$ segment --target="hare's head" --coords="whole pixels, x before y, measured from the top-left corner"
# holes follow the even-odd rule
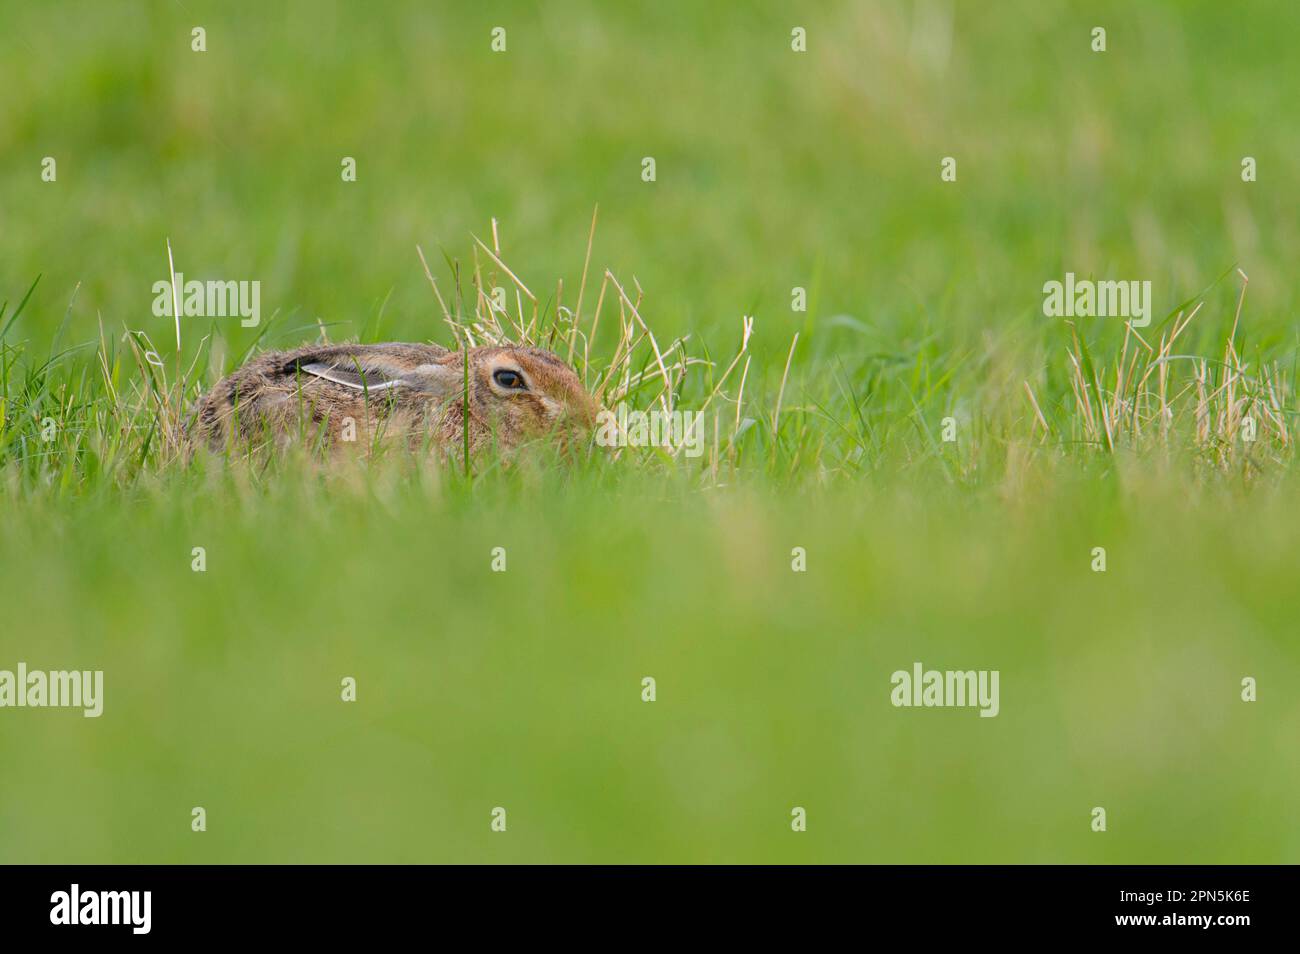
[[[494,430],[499,440],[510,445],[549,433],[558,433],[566,437],[592,429],[600,406],[588,393],[574,371],[559,357],[543,349],[527,346],[485,346],[471,349],[469,353],[470,392],[472,415]],[[464,354],[456,353],[445,359],[450,368],[460,370]]]

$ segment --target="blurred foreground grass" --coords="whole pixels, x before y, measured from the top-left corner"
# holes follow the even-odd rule
[[[788,500],[776,507],[764,488],[669,502],[632,478],[611,495],[553,481],[431,505],[419,483],[365,476],[298,481],[266,496],[218,483],[214,498],[193,494],[8,514],[0,548],[5,664],[104,668],[106,704],[99,720],[66,710],[7,710],[0,725],[5,781],[0,809],[4,861],[483,861],[1294,862],[1300,660],[1294,642],[1296,488],[1237,498],[1169,496],[1138,472],[1125,493],[1113,482],[1060,482],[1029,498],[955,500],[946,488],[927,486]],[[983,720],[974,709],[893,709],[889,675],[918,661],[930,667],[1001,670],[1001,714]],[[208,832],[190,833],[190,807],[207,809]],[[1259,679],[1259,702],[1240,702],[1240,680]],[[1092,807],[1107,808],[1109,831],[1089,832]],[[493,807],[508,809],[507,833],[488,831]],[[1108,572],[1090,571],[1092,546],[1107,547]],[[342,677],[358,679],[358,702],[340,702]],[[792,807],[808,809],[808,832],[790,832]],[[808,571],[791,572],[791,547],[807,548]],[[206,547],[207,572],[191,572],[191,547]],[[490,572],[491,549],[506,547],[507,572]],[[657,702],[641,702],[642,677],[657,679]]]

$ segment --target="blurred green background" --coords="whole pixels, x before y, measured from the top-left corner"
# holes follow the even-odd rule
[[[806,317],[789,311],[793,285],[814,292],[809,318],[846,313],[870,327],[869,346],[937,332],[949,340],[997,333],[1020,319],[1041,330],[1042,283],[1063,273],[1151,279],[1161,315],[1238,263],[1252,276],[1253,333],[1288,333],[1298,300],[1292,269],[1299,243],[1300,125],[1296,124],[1300,11],[1289,1],[1231,7],[1218,3],[751,3],[730,12],[690,2],[615,7],[594,3],[64,2],[35,6],[4,0],[0,102],[0,261],[11,302],[42,272],[41,296],[24,321],[30,331],[53,332],[76,283],[83,283],[70,327],[88,336],[99,312],[109,326],[167,330],[150,312],[152,283],[166,276],[166,237],[186,277],[260,279],[265,311],[297,316],[282,328],[294,342],[317,318],[355,333],[389,296],[383,328],[397,338],[441,336],[438,313],[413,247],[467,254],[469,233],[485,234],[496,216],[511,267],[546,293],[561,276],[576,289],[593,206],[602,206],[595,262],[640,279],[656,324],[732,347],[742,313],[758,316],[756,350],[775,364]],[[958,182],[940,182],[941,157],[958,159]],[[40,181],[40,160],[57,158],[58,184]],[[808,53],[790,51],[792,26],[807,29]],[[1241,182],[1240,159],[1257,158],[1258,182]],[[357,159],[358,182],[341,182],[341,157]],[[192,26],[207,29],[207,53],[190,51]],[[1106,27],[1108,52],[1092,53],[1090,30]],[[642,157],[657,158],[657,182],[640,181]],[[506,27],[507,52],[490,51],[492,27]],[[220,332],[246,344],[253,332],[223,325]]]
[[[1005,469],[960,486],[906,469],[824,489],[813,459],[797,488],[759,478],[712,490],[635,474],[615,484],[553,474],[453,491],[432,475],[357,473],[248,485],[237,473],[46,500],[0,482],[0,667],[105,669],[106,714],[0,709],[0,862],[459,861],[1296,862],[1300,846],[1292,813],[1300,780],[1295,485],[1192,489],[1186,476],[1134,458],[1031,474],[1017,468],[1014,442]],[[921,347],[950,367],[977,353],[949,401],[1059,362],[1059,331],[1041,317],[1042,283],[1065,273],[1152,280],[1159,316],[1239,264],[1250,276],[1247,341],[1295,348],[1300,8],[1293,3],[846,3],[622,6],[592,3],[0,3],[0,300],[42,282],[11,333],[43,351],[129,326],[166,343],[171,328],[149,312],[169,238],[186,278],[260,279],[267,345],[299,344],[324,321],[335,334],[447,341],[414,245],[459,256],[499,218],[507,261],[537,290],[576,289],[593,206],[601,205],[593,264],[639,280],[655,327],[734,352],[742,313],[756,315],[754,389],[774,389],[794,331],[803,335],[787,401],[797,406],[837,362],[853,367]],[[889,675],[918,661],[934,668],[1001,670],[1001,715],[891,708]],[[1213,288],[1197,343],[1221,340],[1237,287]],[[227,357],[252,344],[256,331],[218,322]],[[1089,572],[1091,547],[1108,547],[1108,573]],[[789,309],[794,285],[811,290],[807,314]],[[343,676],[358,678],[358,702],[338,701]],[[958,158],[958,182],[940,182],[941,157]],[[790,572],[791,547],[808,548],[808,572]],[[1089,831],[1092,807],[1107,807],[1109,832]],[[488,830],[493,806],[508,809],[508,832]],[[208,572],[190,572],[191,547],[207,548]],[[1259,679],[1259,702],[1238,699],[1246,675]],[[791,807],[808,809],[808,832],[790,831]],[[641,677],[658,679],[658,701],[640,702]],[[1241,182],[1241,157],[1258,159],[1259,181]],[[208,832],[189,831],[194,805],[208,809]],[[506,574],[488,571],[494,546],[508,550]],[[807,28],[808,53],[790,51],[792,27]],[[342,157],[358,160],[358,182],[340,181]],[[1092,27],[1107,28],[1107,53],[1091,52]],[[41,182],[42,157],[56,157],[58,182]],[[657,158],[657,182],[641,181],[641,157]],[[206,28],[207,53],[190,51],[192,27]],[[507,28],[507,52],[490,51],[494,26]]]

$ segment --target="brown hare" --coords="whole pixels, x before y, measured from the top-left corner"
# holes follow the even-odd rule
[[[214,385],[200,401],[192,426],[195,436],[218,449],[230,443],[249,443],[269,438],[282,444],[301,435],[330,444],[353,439],[363,448],[375,434],[407,440],[413,447],[428,443],[447,454],[460,456],[464,441],[466,376],[464,353],[429,344],[386,343],[305,346],[294,350],[263,353]],[[565,448],[589,438],[599,407],[569,366],[551,352],[528,346],[471,347],[468,358],[468,436],[471,454],[488,446],[508,453],[521,443],[550,433],[557,436]]]

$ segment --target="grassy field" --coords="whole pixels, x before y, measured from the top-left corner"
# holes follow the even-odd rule
[[[726,17],[686,1],[636,11],[592,3],[0,3],[0,668],[104,670],[104,712],[0,708],[0,862],[1292,862],[1300,859],[1293,803],[1300,787],[1296,419],[1300,149],[1293,3],[752,3]],[[613,370],[638,408],[658,401],[655,346],[618,347],[640,314],[671,365],[674,404],[707,411],[703,457],[632,449],[562,466],[542,455],[473,472],[397,453],[329,462],[304,454],[185,458],[175,437],[193,399],[250,352],[317,339],[453,341],[447,321],[471,322],[494,285],[542,340],[577,343],[588,381]],[[180,330],[151,309],[169,248],[186,278],[260,281],[262,320],[184,319]],[[1042,286],[1064,276],[1151,281],[1153,322],[1045,317]],[[891,673],[925,667],[1000,672],[1000,712],[892,706]],[[486,256],[491,246],[536,302]]]

